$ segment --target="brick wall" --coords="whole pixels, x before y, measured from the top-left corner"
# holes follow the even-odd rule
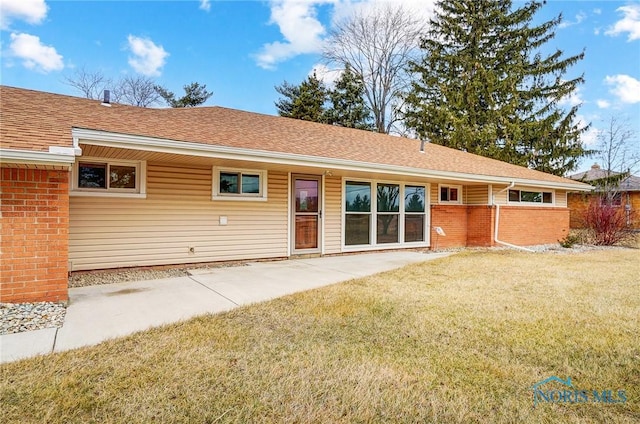
[[[495,214],[496,208],[485,205],[433,205],[431,209],[431,244],[434,249],[469,246],[493,246]],[[555,243],[567,235],[569,227],[569,208],[523,207],[516,207],[500,206],[500,219],[499,240],[522,246],[530,245]],[[438,236],[432,228],[439,225],[445,232],[447,236]]]
[[[590,195],[585,193],[567,193],[567,205],[570,210],[570,228],[583,228],[583,215],[588,205]]]
[[[584,193],[568,193],[568,206],[570,209],[570,228],[583,228],[583,215],[588,206],[589,201],[593,195]],[[631,210],[634,211],[631,216],[630,223],[632,228],[640,229],[640,192],[628,192],[622,194],[622,205],[631,204]]]
[[[431,210],[431,246],[438,249],[442,248],[467,246],[467,206],[463,205],[432,205]],[[437,226],[441,227],[447,236],[438,236],[433,228]]]
[[[495,208],[485,205],[481,206],[467,206],[467,246],[480,246],[484,247],[493,246],[494,225]]]
[[[66,301],[68,297],[68,234],[69,204],[68,187],[69,175],[67,171],[30,169],[1,168],[0,193],[1,226],[0,235],[0,302]]]
[[[523,246],[530,245],[555,243],[567,236],[569,229],[569,208],[525,207],[516,207],[500,206],[500,212],[499,233],[498,237],[501,241]]]

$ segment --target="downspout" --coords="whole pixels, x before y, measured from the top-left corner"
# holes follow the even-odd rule
[[[496,194],[498,194],[508,190],[515,186],[515,182],[511,182],[510,185],[503,189],[492,195],[492,202],[496,208],[495,222],[494,235],[494,242],[505,246],[529,252],[536,252],[530,249],[505,242],[499,240],[498,237],[499,224],[500,214],[500,205],[496,203],[495,198]]]

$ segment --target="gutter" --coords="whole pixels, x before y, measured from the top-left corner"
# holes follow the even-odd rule
[[[492,195],[492,202],[496,207],[495,225],[494,232],[494,242],[505,246],[529,252],[535,252],[534,250],[512,244],[499,240],[498,235],[499,229],[500,209],[500,205],[495,202],[495,198],[496,194],[501,193],[510,189],[515,186],[515,182],[513,180],[507,187],[497,192]]]
[[[307,166],[326,168],[330,167],[337,170],[359,171],[369,173],[400,174],[411,177],[439,179],[487,184],[497,184],[515,182],[520,185],[559,189],[570,191],[590,191],[594,187],[578,182],[574,184],[558,182],[551,182],[521,178],[480,175],[455,172],[420,169],[402,166],[369,163],[352,160],[243,148],[232,147],[191,142],[170,140],[158,138],[117,133],[73,127],[72,132],[74,146],[78,148],[82,144],[174,154],[248,161],[273,164]]]
[[[34,151],[0,148],[0,163],[15,164],[43,165],[48,166],[55,166],[70,167],[75,161],[75,157],[78,153],[75,148],[55,147],[51,146],[48,151]]]

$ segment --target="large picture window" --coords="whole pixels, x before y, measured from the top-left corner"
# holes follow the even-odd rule
[[[385,243],[399,243],[399,202],[400,186],[393,184],[377,184],[377,235],[376,240],[378,244]]]
[[[345,190],[345,245],[357,245],[370,244],[371,208],[371,184],[367,182],[362,182],[350,181],[346,183]]]
[[[405,242],[420,242],[424,241],[425,225],[425,187],[421,186],[406,186],[404,200],[405,198],[405,230],[404,232]]]
[[[397,183],[362,181],[345,181],[344,189],[345,193],[344,240],[345,246],[367,245],[376,246],[422,242],[426,242],[426,234],[427,190],[425,186],[417,185],[406,185]]]
[[[213,170],[213,198],[220,200],[266,200],[267,184],[267,172],[260,170],[237,169],[227,168],[219,168],[215,167]]]
[[[145,175],[146,167],[144,162],[136,161],[114,161],[95,158],[84,158],[74,164],[72,187],[71,191],[72,195],[97,196],[142,197],[145,195]]]

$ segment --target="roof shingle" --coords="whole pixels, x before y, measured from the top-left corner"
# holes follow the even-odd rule
[[[0,85],[0,140],[3,149],[46,151],[52,146],[72,147],[71,129],[77,128],[237,148],[356,161],[365,163],[495,177],[524,179],[569,185],[580,187],[580,183],[545,173],[433,144],[426,144],[424,154],[419,153],[420,141],[364,131],[219,107],[204,107],[177,109],[156,109],[113,104],[109,107],[103,106],[100,101],[10,87]]]

